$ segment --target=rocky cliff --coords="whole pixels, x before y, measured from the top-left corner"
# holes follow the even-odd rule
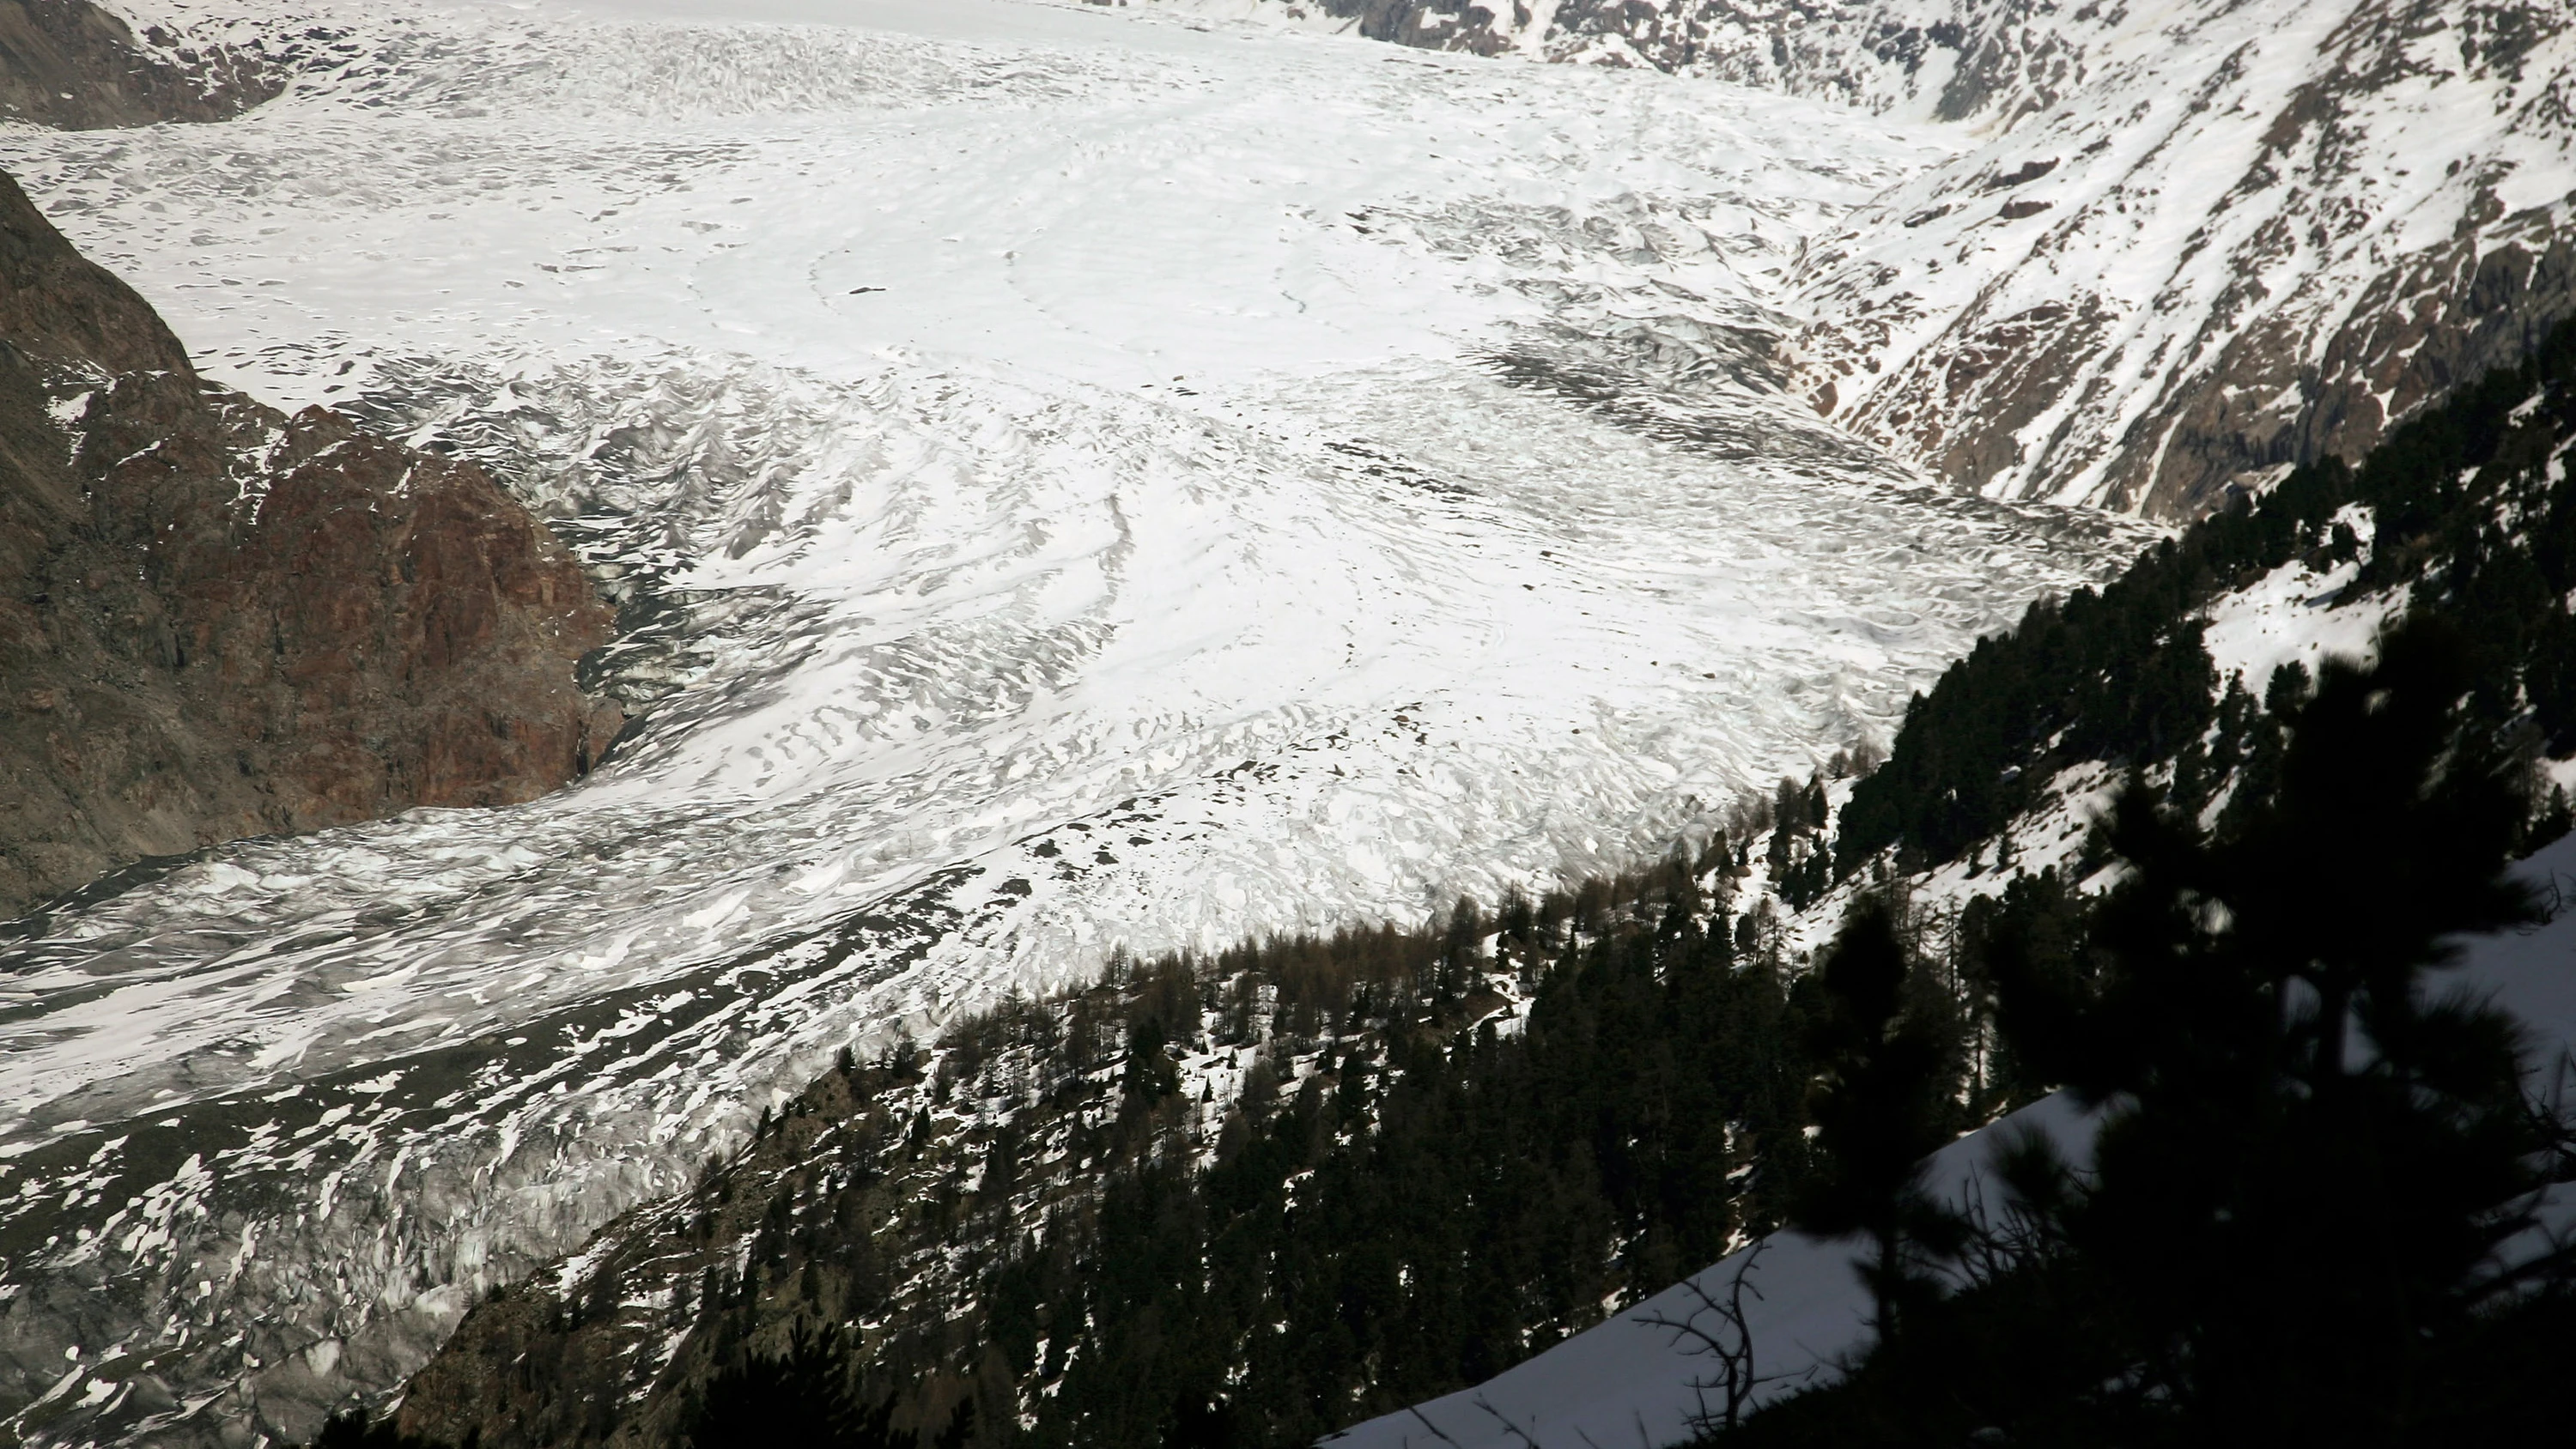
[[[70,129],[225,119],[278,94],[284,75],[260,55],[217,44],[197,43],[150,25],[138,36],[123,19],[84,0],[0,0],[0,118]]]
[[[621,722],[574,687],[575,661],[607,638],[609,619],[571,556],[479,469],[375,440],[319,408],[291,418],[197,377],[181,345],[137,294],[77,254],[8,178],[0,177],[0,781],[0,915],[10,914],[123,863],[253,834],[310,830],[421,805],[490,805],[526,799],[585,771]]]
[[[1811,327],[1792,346],[1818,407],[1960,487],[2189,518],[2328,454],[2358,459],[2392,423],[2489,368],[2516,364],[2576,303],[2576,35],[2564,6],[2391,0],[2293,8],[2209,0],[2135,16],[2118,9],[2033,18],[2073,59],[2051,73],[2036,46],[1977,85],[1979,145],[1888,197],[1803,267]]]

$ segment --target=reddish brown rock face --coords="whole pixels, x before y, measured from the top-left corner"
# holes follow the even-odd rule
[[[479,469],[369,437],[320,408],[292,418],[196,378],[179,343],[131,290],[77,256],[6,178],[0,178],[0,916],[124,863],[251,834],[318,829],[420,806],[500,805],[529,799],[587,770],[623,721],[574,686],[576,660],[606,640],[611,619],[568,552]]]

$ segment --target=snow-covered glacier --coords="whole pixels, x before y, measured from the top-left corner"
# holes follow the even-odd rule
[[[1770,340],[1807,324],[1788,285],[1802,247],[1962,147],[1943,127],[1658,74],[1494,62],[1165,16],[971,0],[558,7],[132,0],[135,20],[259,49],[293,76],[285,96],[232,123],[81,134],[0,127],[0,161],[80,247],[139,286],[218,378],[285,405],[331,404],[420,444],[475,456],[550,518],[621,606],[627,633],[591,667],[642,719],[585,781],[521,808],[430,812],[162,863],[12,928],[0,965],[0,1430],[33,1442],[241,1443],[309,1433],[329,1407],[397,1384],[485,1287],[565,1250],[623,1207],[674,1187],[833,1054],[1137,953],[1397,915],[1659,850],[1737,792],[1890,729],[1909,691],[2037,595],[2103,576],[2149,535],[2104,515],[1951,496],[1822,420],[1772,373]]]

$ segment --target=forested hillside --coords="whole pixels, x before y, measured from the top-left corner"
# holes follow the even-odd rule
[[[2543,1365],[2576,1351],[2575,1120],[2566,1107],[2568,1021],[2527,1021],[2456,977],[2465,939],[2542,924],[2556,908],[2506,869],[2532,832],[2531,771],[2517,766],[2476,683],[2489,658],[2436,606],[2383,632],[2373,665],[2329,659],[2310,688],[2280,691],[2271,714],[2286,742],[2262,791],[2240,790],[2217,831],[2135,775],[2116,795],[2097,847],[2119,867],[2083,911],[2077,950],[2007,924],[1985,942],[1996,1037],[2026,1069],[2091,1115],[2078,1140],[1989,1132],[1987,1186],[1962,1202],[1925,1190],[1952,1086],[1931,1070],[1940,1033],[1901,1003],[1912,968],[1877,909],[1855,911],[1817,975],[1836,1050],[1819,1060],[1817,1158],[1790,1222],[1810,1235],[1853,1240],[1870,1333],[1829,1379],[1750,1414],[1702,1423],[1726,1445],[2441,1445],[2546,1439],[2563,1428],[2563,1403]],[[1729,1406],[1751,1371],[1751,1328],[1735,1320],[1744,1359],[1725,1363]]]
[[[2411,611],[2448,620],[2466,648],[2475,721],[2535,765],[2576,754],[2576,490],[2565,461],[2576,427],[2576,328],[2557,327],[2523,366],[2493,374],[2398,431],[2355,469],[2336,460],[2296,470],[2260,498],[2196,524],[2103,588],[2033,605],[2015,631],[1983,641],[1910,708],[1888,761],[1856,787],[1838,825],[1836,860],[1842,874],[1894,847],[1909,868],[1954,860],[2042,803],[2051,779],[2071,765],[2103,760],[2160,773],[2181,805],[2195,810],[2226,797],[2243,771],[2247,801],[2261,796],[2280,748],[2279,707],[2304,687],[2304,664],[2263,678],[2221,677],[2204,644],[2211,606],[2286,570],[2303,570],[2323,587],[2302,602],[2314,628],[2336,613]]]
[[[1468,903],[1426,927],[1254,944],[1212,959],[1140,962],[1061,1000],[1017,1003],[818,1082],[689,1195],[619,1222],[572,1265],[480,1306],[403,1402],[401,1427],[442,1443],[735,1443],[783,1410],[849,1420],[891,1406],[879,1428],[978,1444],[1287,1444],[1486,1376],[1778,1224],[1803,1163],[1806,987],[1786,969],[1766,913],[1728,913],[1737,867],[1721,841],[1696,858],[1483,912]],[[768,1375],[769,1392],[739,1394],[743,1374]]]
[[[2564,1419],[2549,1365],[2576,1351],[2576,1123],[2567,1116],[2568,950],[2563,875],[2507,873],[2507,863],[2566,831],[2571,352],[2564,328],[2522,370],[2493,377],[2401,431],[2358,469],[2315,468],[2155,549],[2112,587],[2036,608],[1915,702],[1890,761],[1841,797],[1838,876],[1797,928],[1836,936],[1805,979],[1814,1135],[1787,1218],[1850,1265],[1820,1322],[1813,1276],[1767,1277],[1749,1252],[1696,1274],[1696,1345],[1604,1390],[1569,1374],[1603,1360],[1584,1344],[1476,1389],[1359,1428],[1354,1449],[1441,1438],[1470,1449],[1571,1443],[1640,1409],[1727,1446],[2454,1444],[2548,1439]],[[1950,1144],[1945,1128],[1962,1099],[1989,1108],[2046,1092],[2050,1114]],[[1825,1329],[1822,1341],[1780,1341],[1783,1324]],[[1745,1311],[1767,1286],[1798,1306]],[[1963,1049],[1982,1069],[1966,1081],[1945,1060]]]

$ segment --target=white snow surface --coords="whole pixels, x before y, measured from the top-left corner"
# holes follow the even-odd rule
[[[397,1384],[485,1286],[566,1251],[623,1207],[672,1189],[839,1048],[1092,972],[1106,956],[1394,915],[1657,851],[1739,790],[1891,729],[1907,693],[2037,595],[2107,575],[2146,535],[2098,516],[1939,495],[1741,367],[1746,338],[1782,329],[1781,275],[1805,240],[1954,149],[1947,136],[1804,101],[1646,74],[1481,62],[1292,32],[969,0],[597,6],[135,2],[129,12],[289,57],[289,94],[233,123],[80,134],[0,127],[0,160],[80,247],[139,286],[218,378],[280,404],[343,403],[379,426],[486,460],[634,603],[609,674],[652,712],[580,785],[506,811],[428,811],[306,838],[246,841],[24,924],[0,972],[0,1401],[36,1443],[308,1435],[328,1406]]]
[[[2295,559],[2213,607],[2202,641],[2220,677],[2238,676],[2247,690],[2260,698],[2276,669],[2296,662],[2313,677],[2324,659],[2335,656],[2366,660],[2375,656],[2379,630],[2403,609],[2410,590],[2399,588],[2360,598],[2345,597],[2361,570],[2358,560],[2322,572]]]
[[[1869,1303],[1853,1267],[1856,1246],[1784,1232],[1727,1259],[1472,1389],[1364,1423],[1324,1441],[1338,1449],[1591,1449],[1630,1445],[1653,1449],[1690,1439],[1696,1416],[1722,1404],[1715,1366],[1695,1341],[1656,1320],[1720,1327],[1692,1286],[1723,1303],[1740,1267],[1756,1253],[1743,1303],[1753,1345],[1757,1404],[1833,1376],[1846,1356],[1867,1348]],[[2576,837],[2571,835],[2517,866],[2514,872],[2536,889],[2552,915],[2545,925],[2469,939],[2455,974],[2437,978],[2438,987],[2484,994],[2520,1018],[2526,1029],[2526,1064],[2535,1092],[2546,1092],[2576,1065],[2576,908]],[[2042,1100],[1954,1143],[1934,1156],[1927,1185],[1963,1209],[2001,1207],[1992,1165],[1998,1148],[2026,1132],[2046,1133],[2078,1169],[2089,1162],[2094,1118],[2063,1094]],[[2576,1192],[2561,1186],[2536,1206],[2542,1230],[2576,1230]],[[2503,1245],[2507,1259],[2536,1245],[2537,1237]]]

